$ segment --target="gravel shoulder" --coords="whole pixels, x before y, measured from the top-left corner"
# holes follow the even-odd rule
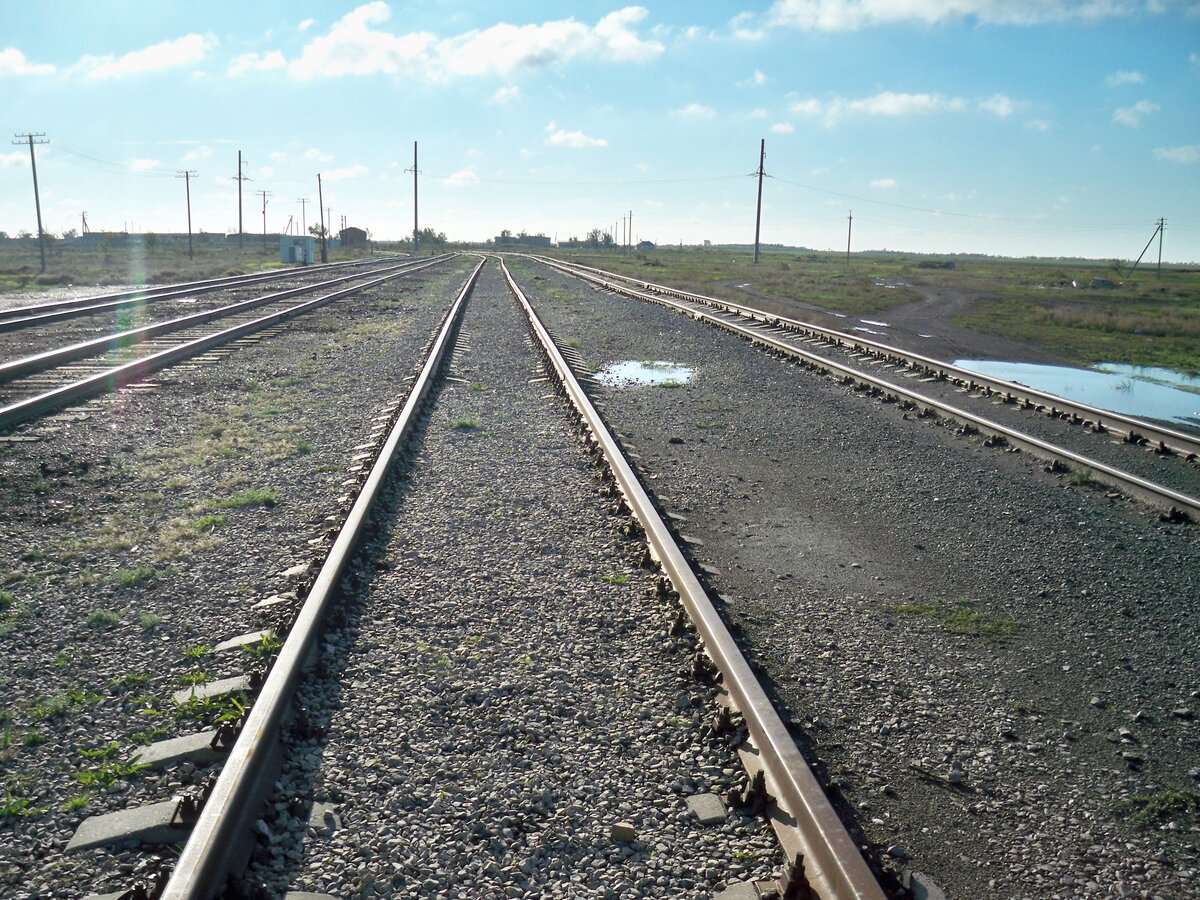
[[[1195,528],[1165,525],[1151,512],[1043,472],[1036,463],[907,415],[751,349],[746,343],[654,306],[603,294],[541,267],[519,262],[513,271],[561,343],[572,342],[593,368],[618,360],[667,360],[696,368],[693,380],[678,387],[595,388],[611,425],[640,457],[646,481],[676,515],[677,527],[695,538],[696,554],[720,572],[711,576],[753,657],[767,668],[780,703],[802,730],[800,742],[854,829],[861,829],[890,866],[927,872],[954,897],[1200,896],[1200,856],[1195,815],[1171,806],[1169,797],[1195,796],[1200,758],[1200,667],[1195,600],[1200,594],[1200,541]]]
[[[667,636],[672,610],[651,596],[652,575],[636,565],[643,545],[624,536],[561,398],[548,390],[515,303],[490,262],[471,297],[449,375],[411,452],[412,460],[395,487],[387,522],[327,640],[324,674],[303,685],[299,701],[312,725],[307,735],[292,735],[289,766],[268,821],[254,876],[278,894],[285,886],[345,896],[478,898],[707,897],[729,882],[778,873],[774,836],[763,822],[732,811],[724,824],[702,825],[687,809],[689,795],[726,792],[742,780],[733,750],[704,733],[714,709],[688,673],[688,645]],[[614,837],[613,828],[623,821],[634,827],[633,840]],[[316,806],[288,804],[292,797],[314,798]]]
[[[84,816],[163,799],[204,773],[185,768],[164,775],[115,771],[144,742],[197,730],[221,710],[174,708],[169,694],[192,681],[238,674],[246,668],[244,657],[213,658],[201,649],[273,623],[251,608],[259,599],[290,590],[284,570],[308,560],[308,542],[325,516],[333,514],[354,446],[365,442],[380,408],[404,393],[422,349],[469,268],[463,260],[373,289],[288,323],[260,342],[208,363],[194,362],[156,374],[153,391],[122,390],[20,428],[17,442],[0,441],[0,594],[1,710],[6,718],[6,744],[0,758],[0,777],[8,796],[26,800],[29,814],[0,816],[0,892],[9,898],[79,896],[131,871],[144,854],[123,849],[64,856],[64,845]]]

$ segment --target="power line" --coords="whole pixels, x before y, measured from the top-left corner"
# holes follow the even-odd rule
[[[193,258],[192,226],[190,208],[190,177],[197,177],[197,172],[190,170],[180,170],[175,177],[183,177],[185,181],[185,190],[187,202],[187,217],[188,233],[189,259]]]

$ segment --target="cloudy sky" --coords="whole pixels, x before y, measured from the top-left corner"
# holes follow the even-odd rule
[[[55,2],[0,1],[0,122],[8,133],[45,132],[37,157],[45,227],[56,232],[79,227],[83,210],[93,230],[183,231],[186,227],[183,170],[192,170],[193,227],[216,233],[238,228],[237,152],[244,152],[245,230],[262,232],[262,191],[267,191],[267,228],[281,231],[292,217],[315,221],[318,171],[332,213],[387,239],[412,229],[412,141],[420,141],[420,220],[456,239],[484,239],[504,228],[565,238],[615,226],[632,209],[634,237],[663,243],[752,241],[759,141],[766,138],[763,241],[826,249],[844,247],[851,209],[855,249],[1135,258],[1164,216],[1167,260],[1200,261],[1200,3],[1195,0],[803,0],[649,3],[423,2]],[[3,143],[0,147],[0,230],[36,229],[28,147]]]

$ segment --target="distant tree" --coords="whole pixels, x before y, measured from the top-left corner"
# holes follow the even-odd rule
[[[513,237],[513,233],[508,228],[502,229],[499,235],[501,242],[507,243],[512,241]]]
[[[427,227],[419,230],[418,235],[418,244],[421,246],[440,246],[445,244],[447,240],[446,235],[442,232],[436,232],[432,227]]]
[[[145,235],[145,244],[148,250],[152,252],[156,250],[158,245],[158,237],[156,233],[150,232]]]
[[[319,239],[326,237],[329,229],[319,224],[315,224],[307,228],[310,234]]]
[[[0,240],[6,240],[10,237],[9,236],[6,231],[0,230]]]
[[[32,237],[31,233],[28,229],[22,228],[17,232],[17,238],[22,239],[26,239]]]
[[[588,233],[585,243],[591,247],[598,247],[601,245],[603,232],[598,228],[593,228]]]
[[[614,239],[612,234],[608,232],[605,232],[602,237],[602,245],[607,248],[612,247],[614,243]]]
[[[67,230],[63,232],[62,237],[65,239],[74,239],[77,235],[77,230],[73,228]]]

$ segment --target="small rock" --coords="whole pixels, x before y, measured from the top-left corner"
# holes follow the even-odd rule
[[[1176,717],[1176,718],[1188,720],[1192,719],[1194,714],[1190,708],[1186,707],[1179,707],[1172,710],[1172,715]]]
[[[908,859],[908,852],[900,845],[894,844],[887,847],[885,853],[890,857],[894,859],[901,860]]]
[[[1090,700],[1090,705],[1098,709],[1102,709],[1107,706],[1107,702],[1102,698],[1098,696],[1093,696]]]
[[[636,830],[633,824],[628,822],[623,821],[613,825],[610,832],[610,838],[613,842],[622,843],[630,843],[636,840],[637,836]]]

